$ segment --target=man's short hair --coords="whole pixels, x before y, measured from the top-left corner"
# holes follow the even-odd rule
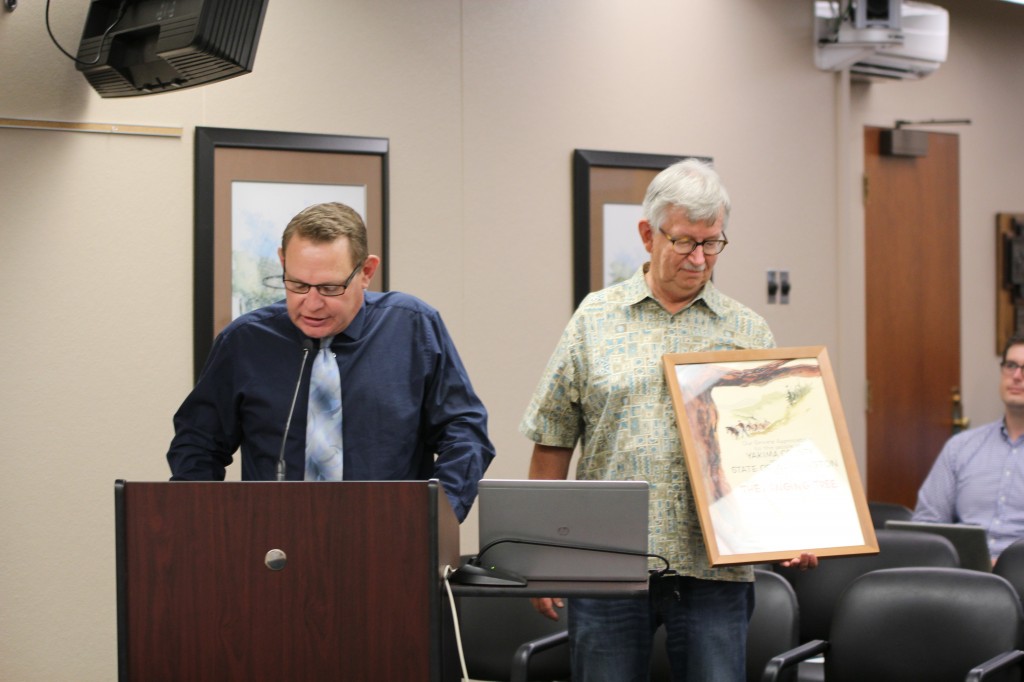
[[[643,216],[654,229],[661,228],[667,212],[673,208],[680,208],[686,211],[688,219],[692,222],[704,222],[710,225],[721,216],[723,232],[726,226],[731,209],[730,198],[717,173],[705,162],[691,158],[675,163],[659,173],[649,185],[643,203]]]
[[[341,238],[347,238],[354,264],[362,263],[368,256],[367,236],[365,225],[360,215],[349,206],[336,202],[331,202],[313,205],[304,209],[291,219],[282,235],[281,247],[284,252],[291,238],[296,235],[317,243],[329,243]]]
[[[1024,334],[1016,333],[1009,338],[1004,347],[1002,354],[1002,362],[1006,362],[1007,354],[1011,347],[1018,345],[1024,345]]]

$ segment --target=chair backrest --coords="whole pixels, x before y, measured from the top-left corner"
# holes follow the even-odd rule
[[[534,639],[566,629],[564,613],[557,623],[540,615],[526,597],[484,597],[460,597],[460,628],[467,671],[471,679],[502,682],[510,681],[512,661],[519,646]],[[541,652],[531,658],[529,666],[529,681],[569,680],[570,676],[568,646],[564,645],[555,649]]]
[[[1010,544],[999,556],[993,567],[993,572],[1007,579],[1015,589],[1020,597],[1024,600],[1024,538]]]
[[[747,642],[747,681],[752,682],[760,680],[767,662],[774,656],[795,647],[798,643],[799,613],[796,595],[787,580],[769,570],[755,569],[755,607],[749,624]],[[663,626],[656,631],[652,656],[652,682],[667,682],[671,679],[667,656],[665,652],[665,631]]]
[[[949,540],[941,536],[925,533],[879,529],[875,532],[879,545],[879,554],[822,559],[817,569],[802,571],[791,568],[776,567],[776,571],[790,582],[797,596],[800,613],[800,640],[829,639],[829,629],[836,603],[843,590],[858,577],[870,571],[887,568],[910,566],[959,567],[959,559],[955,549]]]
[[[909,508],[901,504],[895,503],[875,501],[868,501],[869,512],[874,529],[884,529],[886,521],[892,520],[911,521],[914,512]]]
[[[747,682],[758,682],[767,663],[774,656],[793,648],[799,643],[799,609],[796,594],[789,582],[781,576],[771,571],[755,569],[755,606],[748,629],[746,661]]]
[[[1020,648],[1022,608],[1014,589],[1007,580],[993,574],[958,568],[913,567],[876,570],[859,577],[849,585],[837,603],[825,663],[825,677],[829,682],[926,680],[933,682],[963,680],[971,668],[1003,652]]]

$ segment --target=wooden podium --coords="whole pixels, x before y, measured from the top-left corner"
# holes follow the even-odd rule
[[[309,483],[301,482],[116,482],[115,487],[119,679],[123,681],[281,680],[412,681],[446,682],[459,679],[458,660],[452,654],[451,617],[442,593],[444,566],[459,566],[459,526],[437,481]]]

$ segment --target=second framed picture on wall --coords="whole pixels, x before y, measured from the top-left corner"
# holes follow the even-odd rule
[[[697,158],[710,163],[710,157],[617,152],[576,149],[573,158],[573,195],[574,307],[578,306],[587,294],[629,278],[648,258],[637,228],[641,215],[641,207],[647,187],[659,171],[684,158]]]

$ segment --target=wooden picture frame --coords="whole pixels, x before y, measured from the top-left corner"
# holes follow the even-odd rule
[[[791,348],[668,354],[662,358],[711,566],[789,560],[806,550],[822,557],[877,553],[878,546],[826,349],[822,346]]]
[[[1004,213],[996,213],[996,355],[1001,356],[1007,343],[1012,336],[1024,333],[1024,262],[1024,214]]]
[[[264,276],[281,274],[276,251],[288,220],[305,206],[322,201],[343,201],[359,211],[366,223],[369,251],[383,258],[370,288],[376,290],[388,290],[388,166],[389,140],[382,138],[199,127],[195,130],[194,225],[194,376],[198,378],[216,335],[243,310],[240,299],[259,307],[238,292],[268,291],[275,301],[284,298],[284,292],[266,290],[261,283]]]
[[[576,149],[573,156],[574,307],[578,306],[586,295],[632,275],[638,266],[646,261],[637,228],[641,205],[648,186],[658,172],[685,158],[697,158],[710,163],[710,157],[616,152]]]

